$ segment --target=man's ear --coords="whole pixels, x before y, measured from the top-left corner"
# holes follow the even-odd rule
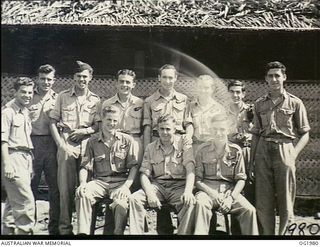
[[[284,72],[284,81],[286,81],[287,77],[287,76]]]
[[[161,79],[161,76],[159,74],[158,76],[158,80],[160,83]]]
[[[136,82],[133,82],[133,88],[135,88],[136,84]]]

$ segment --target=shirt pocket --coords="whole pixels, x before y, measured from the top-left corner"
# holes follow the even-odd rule
[[[173,176],[174,177],[178,177],[176,176],[183,178],[181,177],[185,177],[186,173],[185,167],[182,164],[182,158],[172,158],[170,166],[170,171]]]
[[[132,107],[129,111],[129,118],[126,122],[129,131],[132,131],[140,133],[141,131],[142,122],[143,110],[142,106],[134,106],[136,107]]]
[[[174,101],[172,105],[173,106],[172,111],[174,117],[175,117],[177,125],[182,125],[184,118],[184,111],[186,107],[186,103],[183,101]]]
[[[211,176],[216,175],[217,169],[217,162],[210,161],[212,162],[203,162],[204,174],[206,176]]]
[[[100,155],[94,156],[94,165],[95,169],[98,174],[95,175],[101,175],[99,174],[104,173],[108,171],[106,159],[106,155],[104,154]]]
[[[83,109],[83,111],[81,117],[82,122],[83,122],[87,124],[91,124],[93,122],[94,116],[96,112],[96,105],[94,104],[92,105],[85,105]]]
[[[291,127],[292,125],[292,117],[294,113],[294,110],[290,109],[279,108],[281,109],[277,109],[277,124],[281,127]]]
[[[152,119],[153,125],[156,125],[159,117],[163,114],[165,109],[166,105],[165,103],[161,103],[153,102],[155,103],[151,104],[152,115]]]
[[[151,163],[150,161],[153,170],[154,176],[155,178],[161,176],[165,174],[164,162],[164,158],[163,160],[159,159],[155,159],[157,160],[151,160]]]
[[[40,106],[36,105],[32,105],[32,106],[28,108],[29,112],[29,116],[32,122],[34,122],[39,118],[40,114]]]
[[[77,117],[76,110],[76,105],[74,104],[66,106],[64,106],[62,108],[62,121],[65,122],[76,121]]]

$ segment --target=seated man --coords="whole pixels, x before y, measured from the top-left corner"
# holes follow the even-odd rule
[[[110,206],[113,212],[115,225],[114,234],[119,235],[123,234],[127,221],[128,197],[131,193],[130,188],[135,178],[138,171],[138,150],[134,149],[133,141],[131,136],[116,131],[116,127],[120,116],[120,109],[114,106],[106,106],[102,111],[102,123],[100,133],[90,138],[82,162],[79,176],[80,184],[76,192],[76,206],[78,222],[78,234],[89,234],[90,228],[92,210],[92,206],[98,198],[102,198],[108,195],[113,202]],[[93,180],[87,183],[88,170],[93,171]]]
[[[144,222],[146,214],[145,207],[147,203],[151,207],[161,209],[162,203],[167,203],[175,208],[178,213],[178,219],[179,223],[178,230],[178,234],[192,234],[193,226],[189,224],[194,216],[194,209],[195,199],[192,193],[195,175],[194,172],[194,161],[192,147],[190,140],[183,135],[176,135],[176,125],[174,117],[166,114],[159,117],[157,123],[158,127],[159,139],[149,144],[146,149],[140,169],[141,175],[140,177],[142,189],[131,195],[129,199],[130,210],[129,217],[130,229],[129,227],[130,234],[144,234]]]
[[[223,114],[218,114],[211,117],[211,131],[212,139],[201,145],[198,150],[196,157],[196,187],[198,191],[195,197],[197,201],[195,209],[195,230],[194,234],[198,235],[203,234],[209,234],[210,220],[212,216],[212,209],[216,209],[222,213],[231,213],[237,218],[240,224],[241,232],[244,235],[257,235],[258,233],[256,213],[255,208],[240,194],[245,184],[246,177],[241,148],[235,144],[228,143],[228,132],[230,123],[227,117]]]

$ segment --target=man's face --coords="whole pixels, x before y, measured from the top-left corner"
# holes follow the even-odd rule
[[[54,84],[55,79],[54,76],[54,72],[49,72],[51,73],[40,73],[38,74],[37,85],[39,90],[43,92],[47,92],[51,89],[53,84]]]
[[[104,117],[102,119],[102,126],[103,130],[107,132],[111,132],[115,130],[116,130],[117,126],[119,121],[120,115],[119,113],[106,113]]]
[[[125,95],[126,95],[130,94],[132,90],[135,86],[134,78],[132,76],[128,75],[120,75],[119,74],[118,79],[116,83],[116,86],[118,93]]]
[[[75,81],[74,85],[80,90],[84,90],[88,88],[88,85],[92,78],[92,76],[89,71],[90,70],[83,70],[83,71],[75,73],[74,76],[74,81]]]
[[[161,71],[161,75],[158,76],[160,83],[161,87],[166,91],[170,91],[173,90],[175,82],[176,82],[177,78],[176,71],[173,69],[165,69]]]
[[[196,83],[196,89],[198,97],[212,97],[213,92],[212,83],[208,80],[197,80]]]
[[[223,144],[223,145],[227,142],[228,138],[228,133],[229,129],[227,121],[218,121],[220,122],[211,123],[210,134],[212,138],[213,141],[218,144]]]
[[[280,69],[274,68],[276,69],[270,69],[267,73],[265,77],[265,79],[267,82],[271,91],[281,91],[283,88],[283,84],[287,77],[286,78],[286,74],[282,74],[284,73]]]
[[[158,130],[159,136],[162,142],[170,142],[173,138],[176,130],[175,127],[175,123],[171,120],[163,122],[158,125]]]
[[[243,86],[233,86],[229,88],[229,91],[233,100],[234,103],[237,104],[238,104],[243,101],[243,100],[245,96],[245,92],[243,92],[242,87]]]
[[[27,106],[30,102],[32,99],[34,91],[32,90],[34,90],[33,86],[21,86],[15,94],[15,98],[19,105],[20,104],[22,106]]]

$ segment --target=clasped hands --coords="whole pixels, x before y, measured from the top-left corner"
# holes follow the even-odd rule
[[[218,208],[218,211],[222,213],[223,214],[229,213],[229,210],[230,212],[233,201],[233,197],[231,196],[231,192],[229,189],[227,192],[223,194],[211,195],[210,196],[213,200],[214,207]]]

